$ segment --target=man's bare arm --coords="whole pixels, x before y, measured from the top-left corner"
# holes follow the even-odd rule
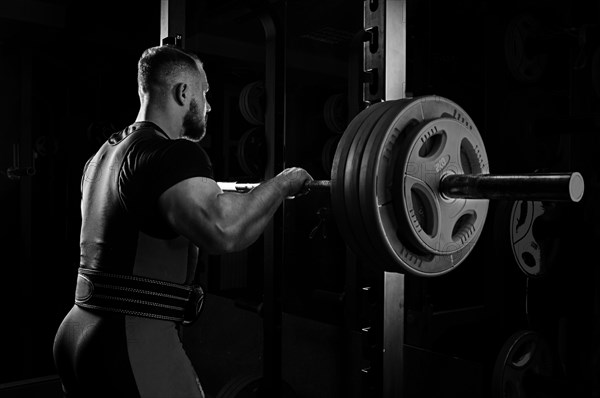
[[[213,180],[200,177],[193,178],[182,181],[165,191],[159,198],[159,207],[174,230],[190,240],[208,253],[215,254],[238,251],[247,247],[258,239],[279,206],[286,197],[295,195],[303,189],[305,183],[312,179],[304,170],[297,168],[286,169],[286,170],[247,193],[223,192]]]

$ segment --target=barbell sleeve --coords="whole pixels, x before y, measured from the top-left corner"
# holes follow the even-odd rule
[[[441,179],[439,187],[440,192],[447,197],[451,198],[509,200],[566,201],[579,202],[583,196],[584,190],[584,181],[582,175],[576,171],[571,173],[562,173],[499,175],[481,174],[477,175],[457,174],[450,174]]]

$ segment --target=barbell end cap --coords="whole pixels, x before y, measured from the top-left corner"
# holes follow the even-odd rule
[[[572,202],[579,202],[583,198],[585,185],[584,180],[581,174],[575,171],[571,176],[569,183],[569,191]]]

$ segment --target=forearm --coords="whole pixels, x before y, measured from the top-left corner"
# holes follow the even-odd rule
[[[227,242],[227,251],[237,251],[246,248],[258,239],[287,195],[289,190],[284,176],[278,176],[261,184],[247,193],[221,193],[218,198],[222,213],[222,219],[219,223]]]

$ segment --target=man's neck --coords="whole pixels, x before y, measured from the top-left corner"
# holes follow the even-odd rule
[[[141,106],[135,121],[140,122],[144,121],[151,122],[155,124],[159,127],[172,139],[176,139],[180,137],[179,130],[176,125],[170,117],[166,113],[157,110],[153,110],[146,106]]]

